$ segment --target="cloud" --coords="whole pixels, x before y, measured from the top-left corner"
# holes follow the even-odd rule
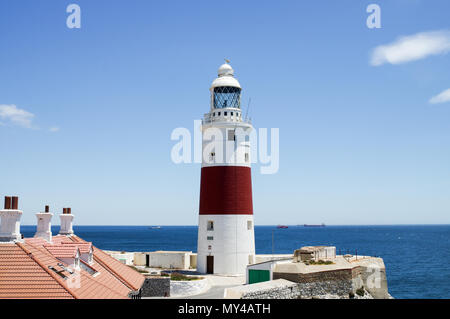
[[[448,90],[445,90],[439,94],[433,97],[429,100],[429,103],[434,104],[449,102],[450,102],[450,89],[446,89]]]
[[[15,105],[10,105],[0,104],[0,119],[25,128],[33,128],[32,123],[34,116],[35,115],[31,113],[19,108]]]
[[[370,64],[373,66],[379,66],[386,63],[395,64],[399,64],[413,61],[423,59],[429,56],[450,53],[450,31],[444,30],[439,31],[435,31],[418,33],[413,35],[400,37],[395,41],[389,44],[379,46],[372,50]]]
[[[53,127],[49,128],[49,131],[53,133],[56,132],[57,132],[61,129],[58,127]]]

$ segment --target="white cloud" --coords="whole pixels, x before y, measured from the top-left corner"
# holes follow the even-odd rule
[[[418,33],[413,35],[400,37],[395,41],[389,44],[378,46],[372,51],[370,64],[373,66],[378,66],[386,63],[395,64],[400,64],[425,58],[431,55],[445,54],[450,52],[450,31],[444,30],[440,31],[435,31]]]
[[[53,132],[57,132],[61,129],[58,127],[52,127],[48,129],[50,130],[48,131]]]
[[[10,105],[0,104],[0,119],[11,123],[20,126],[27,128],[32,128],[32,122],[35,115],[31,113],[19,108],[15,105]]]
[[[446,89],[448,90],[445,90],[439,94],[433,97],[429,100],[429,103],[434,104],[449,102],[450,102],[450,89]]]

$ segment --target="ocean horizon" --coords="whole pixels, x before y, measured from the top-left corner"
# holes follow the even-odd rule
[[[324,227],[305,227],[301,225],[291,225],[286,229],[279,229],[274,225],[261,225],[255,226],[255,246],[257,254],[288,254],[303,246],[314,245],[328,245],[335,246],[338,254],[348,253],[353,254],[375,256],[383,258],[386,268],[389,292],[395,298],[450,298],[450,270],[447,266],[450,262],[450,225],[429,225],[328,225]],[[197,226],[162,226],[158,229],[151,229],[157,225],[139,226],[109,226],[79,225],[74,227],[75,234],[87,241],[91,241],[97,247],[105,250],[128,251],[133,252],[144,251],[167,250],[189,251],[196,252],[197,240]],[[26,237],[32,237],[36,229],[35,225],[21,225],[21,232]],[[56,235],[59,230],[59,225],[54,225],[51,230]]]

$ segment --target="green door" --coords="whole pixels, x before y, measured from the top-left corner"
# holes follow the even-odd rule
[[[261,282],[270,281],[270,271],[268,270],[261,270],[249,269],[249,284]]]

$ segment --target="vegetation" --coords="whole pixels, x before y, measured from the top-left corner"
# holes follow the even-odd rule
[[[204,278],[202,277],[194,276],[190,276],[175,272],[168,274],[170,273],[161,272],[161,276],[167,277],[170,276],[170,279],[176,281],[187,281],[200,280]]]
[[[324,261],[325,260],[320,260],[316,261],[314,260],[308,260],[310,261],[305,261],[305,264],[308,265],[328,265],[333,264],[335,263],[330,260]]]
[[[349,299],[353,299],[355,296],[356,295],[352,292],[350,292],[349,295]]]
[[[140,273],[148,273],[147,270],[138,268],[134,266],[130,265],[128,265],[129,267]]]
[[[365,292],[364,287],[362,287],[356,290],[356,294],[358,294],[360,296],[364,296],[365,294]]]

